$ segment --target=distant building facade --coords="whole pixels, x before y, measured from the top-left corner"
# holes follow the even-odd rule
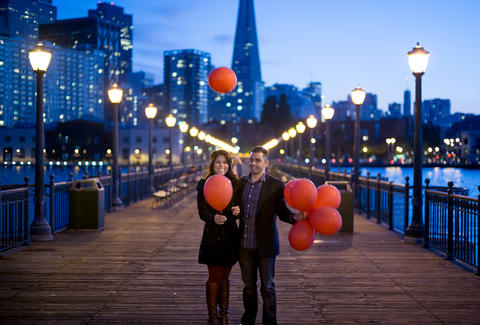
[[[180,50],[164,51],[164,86],[166,102],[165,103],[171,113],[177,116],[177,120],[184,120],[193,125],[205,124],[208,120],[208,100],[209,88],[207,80],[211,65],[211,57],[210,53],[192,49]]]

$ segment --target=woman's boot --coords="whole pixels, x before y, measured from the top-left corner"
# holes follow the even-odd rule
[[[206,281],[206,299],[208,311],[209,323],[209,325],[218,325],[217,306],[218,301],[219,297],[220,283]]]
[[[227,325],[228,323],[229,293],[229,280],[224,280],[221,282],[220,289],[220,296],[219,300],[220,314],[220,325]]]

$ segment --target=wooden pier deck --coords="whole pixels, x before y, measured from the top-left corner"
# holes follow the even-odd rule
[[[206,266],[197,264],[197,254],[203,226],[196,212],[195,194],[192,193],[175,206],[168,209],[150,210],[151,200],[144,200],[119,211],[106,215],[105,231],[68,231],[56,235],[53,242],[34,243],[29,247],[0,260],[0,324],[206,324],[204,285],[207,275]],[[281,253],[277,260],[276,277],[279,324],[364,324],[368,323],[397,324],[480,324],[480,278],[468,272],[419,246],[402,243],[399,236],[358,215],[355,218],[355,234],[324,237],[306,252],[297,252],[290,248],[287,237],[290,226],[280,221]],[[231,285],[230,324],[239,324],[242,311],[240,271],[237,263],[232,272]],[[261,298],[257,323],[261,322]]]

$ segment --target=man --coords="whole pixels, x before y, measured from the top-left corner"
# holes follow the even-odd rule
[[[269,163],[267,150],[262,147],[255,147],[250,154],[249,160],[250,174],[241,178],[236,193],[236,200],[240,205],[240,222],[241,244],[239,259],[244,286],[243,293],[244,313],[241,320],[241,325],[254,325],[257,313],[258,305],[257,289],[256,285],[257,279],[257,268],[260,275],[261,285],[260,289],[263,301],[263,307],[262,324],[277,324],[276,317],[276,296],[274,280],[275,260],[279,252],[279,241],[276,220],[277,215],[282,221],[292,224],[302,217],[302,213],[295,215],[287,208],[283,195],[284,184],[279,180],[267,174],[265,170]]]

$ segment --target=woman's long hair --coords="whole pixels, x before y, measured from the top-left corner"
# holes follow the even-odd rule
[[[225,175],[231,181],[234,189],[238,180],[238,176],[233,172],[232,167],[232,159],[230,155],[227,151],[223,150],[216,150],[211,153],[210,158],[210,162],[208,171],[206,177],[207,178],[213,175],[215,175],[214,167],[214,163],[217,158],[217,157],[221,155],[225,157],[228,165],[228,170]]]

